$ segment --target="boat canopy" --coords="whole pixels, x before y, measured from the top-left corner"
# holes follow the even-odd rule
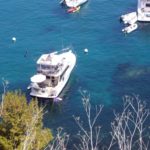
[[[37,74],[35,75],[30,78],[31,82],[38,83],[40,83],[46,80],[46,76],[42,74]]]

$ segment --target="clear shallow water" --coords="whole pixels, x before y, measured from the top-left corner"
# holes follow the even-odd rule
[[[4,77],[6,79],[10,81],[8,90],[20,89],[28,94],[26,87],[28,86],[30,77],[36,72],[36,61],[41,54],[61,49],[63,47],[72,46],[77,56],[77,64],[73,72],[70,80],[64,92],[63,102],[57,105],[52,106],[47,102],[44,103],[47,104],[46,110],[49,112],[45,115],[44,121],[44,125],[55,130],[57,127],[62,126],[67,132],[72,134],[77,133],[77,128],[73,119],[73,115],[81,115],[85,119],[81,102],[80,90],[84,89],[90,92],[92,104],[103,104],[104,108],[101,117],[100,124],[102,121],[105,131],[106,133],[110,127],[108,124],[112,119],[112,109],[119,109],[122,102],[122,96],[125,94],[130,94],[134,93],[140,95],[142,99],[146,100],[149,106],[150,92],[149,84],[150,82],[150,52],[149,48],[150,44],[150,24],[140,24],[138,30],[126,36],[123,35],[121,31],[123,25],[119,23],[119,18],[122,14],[136,10],[136,1],[125,1],[121,0],[117,1],[99,0],[91,0],[81,9],[79,13],[71,14],[67,14],[65,10],[59,5],[59,1],[55,0],[47,0],[43,1],[35,0],[31,1],[27,0],[23,0],[19,1],[15,0],[8,1],[0,0],[1,4],[0,9],[0,65],[0,78]],[[14,35],[17,39],[17,43],[12,43],[11,39]],[[89,52],[86,56],[83,51],[84,47],[89,49]]]

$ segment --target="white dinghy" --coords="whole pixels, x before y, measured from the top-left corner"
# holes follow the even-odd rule
[[[139,26],[135,23],[130,25],[129,26],[124,28],[123,30],[122,28],[122,32],[127,33],[129,33],[137,29],[138,27]]]
[[[44,54],[38,59],[37,64],[37,74],[31,77],[31,82],[30,86],[29,86],[31,90],[30,95],[35,97],[46,98],[50,98],[54,99],[54,98],[58,100],[58,97],[61,92],[65,86],[67,82],[76,63],[76,57],[72,50],[68,49],[67,50],[63,50],[60,52],[56,52],[48,54]]]
[[[121,16],[121,20],[125,23],[123,24],[135,24],[133,23],[137,22],[138,16],[137,18],[137,13],[136,12],[132,12]]]

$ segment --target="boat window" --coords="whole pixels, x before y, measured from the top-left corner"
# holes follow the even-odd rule
[[[148,3],[147,2],[146,7],[150,7],[150,3]]]
[[[44,88],[45,87],[45,83],[43,81],[42,83],[38,83],[38,84],[40,88]]]
[[[37,73],[42,73],[42,71],[41,70],[37,70]]]
[[[46,79],[50,79],[50,77],[48,76],[46,76]]]
[[[50,66],[46,65],[41,65],[41,68],[45,70],[49,70],[50,68]]]
[[[56,77],[53,77],[52,75],[51,80],[51,82],[53,87],[57,85],[58,83],[58,79],[60,78]]]
[[[41,69],[45,70],[49,70],[50,68],[50,66],[48,65],[44,65],[38,64],[40,65],[37,65],[38,70],[42,70]]]
[[[60,71],[63,65],[59,63],[60,64],[54,65],[47,65],[43,64],[45,65],[41,64],[43,65],[39,64],[37,67],[37,71],[38,73],[42,73],[46,75],[51,74],[57,74],[59,71],[59,69]]]

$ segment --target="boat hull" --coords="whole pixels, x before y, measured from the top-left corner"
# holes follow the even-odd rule
[[[75,0],[77,1],[64,0],[64,2],[63,2],[66,6],[71,8],[72,7],[77,7],[82,5],[86,3],[87,2],[89,1],[87,0]]]

